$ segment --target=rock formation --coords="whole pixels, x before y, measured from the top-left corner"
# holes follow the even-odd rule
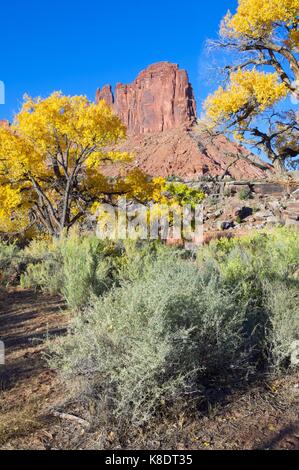
[[[170,176],[175,175],[183,178],[196,179],[204,175],[221,175],[226,174],[236,179],[256,179],[265,178],[270,167],[239,145],[230,141],[224,136],[219,136],[211,140],[206,133],[199,133],[194,125],[196,121],[196,105],[192,87],[189,82],[187,72],[179,69],[178,65],[167,62],[160,62],[150,66],[140,73],[133,83],[128,85],[117,83],[114,95],[110,84],[96,91],[96,103],[103,98],[121,119],[127,128],[128,139],[120,148],[133,154],[135,158],[133,165],[139,167],[150,175]],[[113,168],[108,171],[114,174]]]
[[[143,135],[130,136],[116,149],[131,153],[134,157],[130,167],[138,167],[151,176],[176,176],[186,180],[195,180],[206,175],[221,176],[227,175],[237,180],[246,179],[261,179],[265,178],[270,167],[241,146],[228,140],[225,136],[218,136],[211,140],[209,136],[204,133],[199,133],[194,129],[177,128],[162,132]],[[107,173],[113,175],[118,174],[118,169],[112,166]]]
[[[196,105],[192,87],[189,82],[187,74],[185,70],[180,70],[178,65],[165,62],[161,62],[152,65],[140,73],[134,82],[130,85],[116,84],[115,97],[112,92],[111,86],[105,85],[102,89],[98,89],[96,95],[96,101],[103,99],[111,106],[126,125],[129,135],[133,135],[144,134],[154,132],[162,132],[166,130],[176,128],[182,125],[190,125],[196,120]]]

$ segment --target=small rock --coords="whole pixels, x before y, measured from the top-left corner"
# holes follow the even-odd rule
[[[215,211],[214,215],[217,219],[219,217],[223,214],[223,210],[221,209],[217,209],[219,210]]]
[[[273,216],[267,218],[266,222],[268,223],[266,224],[274,224],[274,225],[282,223],[282,219],[280,217],[276,216],[273,215]]]
[[[292,219],[296,221],[298,221],[299,219],[299,203],[297,202],[293,203],[289,203],[286,207],[286,209],[283,213],[283,216],[287,219]]]
[[[245,206],[241,207],[239,207],[235,209],[233,215],[241,220],[243,220],[248,217],[252,215],[253,213],[253,209],[249,207]]]
[[[299,200],[299,189],[295,190],[291,195],[291,199],[292,198],[296,200]]]
[[[256,220],[264,220],[270,217],[273,217],[273,215],[272,211],[268,210],[263,210],[265,211],[259,211],[255,213],[255,216]]]
[[[287,210],[290,210],[299,212],[299,202],[289,202],[287,205]]]
[[[294,221],[299,221],[299,213],[294,213],[290,211],[286,210],[288,211],[284,211],[283,214],[284,218],[289,219],[296,220]]]
[[[228,230],[234,227],[234,221],[218,221],[217,226],[218,229],[221,230]]]
[[[276,210],[281,208],[281,202],[277,200],[273,201],[269,201],[268,204],[269,208],[272,210]]]

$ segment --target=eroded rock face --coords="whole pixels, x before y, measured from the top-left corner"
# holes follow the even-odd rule
[[[143,135],[129,136],[127,140],[118,146],[117,150],[129,152],[135,157],[130,167],[138,167],[150,176],[177,176],[187,180],[197,180],[205,175],[220,176],[225,174],[237,180],[248,179],[261,179],[266,178],[270,167],[258,159],[253,157],[248,151],[235,143],[230,141],[224,136],[218,136],[212,140],[204,133],[198,134],[190,130],[181,128]],[[116,174],[111,167],[108,172],[112,175],[118,174],[115,167]]]
[[[178,65],[167,62],[160,62],[150,66],[141,72],[133,83],[128,85],[117,84],[114,96],[110,85],[105,85],[102,89],[98,89],[96,95],[96,101],[103,99],[110,105],[121,119],[127,128],[128,135],[137,135],[160,132],[184,126],[188,127],[196,120],[196,105],[192,87],[189,82],[187,72],[179,69]]]
[[[166,62],[160,62],[150,66],[141,72],[131,85],[117,84],[114,95],[110,85],[106,85],[96,93],[96,101],[104,99],[120,118],[127,128],[128,139],[119,148],[127,151],[135,157],[133,164],[152,176],[160,175],[165,177],[173,175],[194,180],[206,175],[220,176],[226,175],[237,180],[244,179],[260,179],[267,178],[271,168],[238,144],[228,140],[224,135],[209,139],[206,134],[198,131],[196,124],[196,104],[192,88],[185,70],[180,70],[177,64]],[[117,167],[108,169],[111,175],[118,172]]]
[[[109,85],[105,85],[102,89],[98,89],[96,93],[96,102],[97,102],[103,99],[108,105],[113,107],[114,99],[111,86]]]

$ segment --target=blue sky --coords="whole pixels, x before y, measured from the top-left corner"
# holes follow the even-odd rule
[[[207,81],[206,72],[208,61],[203,52],[206,39],[216,36],[220,20],[229,8],[234,11],[237,2],[233,0],[215,0],[206,2],[199,0],[152,0],[146,1],[128,0],[124,1],[68,0],[32,0],[2,2],[1,9],[2,22],[0,32],[1,49],[0,80],[6,84],[6,105],[0,105],[0,119],[6,118],[11,119],[14,113],[19,110],[24,92],[34,96],[46,96],[55,90],[60,90],[66,94],[84,94],[94,100],[96,88],[107,83],[114,85],[118,82],[130,83],[140,71],[148,65],[157,61],[165,60],[178,63],[183,68],[187,69],[198,103],[206,96],[212,84]]]

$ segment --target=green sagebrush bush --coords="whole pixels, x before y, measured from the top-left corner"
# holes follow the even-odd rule
[[[73,388],[76,383],[76,392],[92,398],[100,408],[99,415],[111,417],[118,421],[126,420],[136,424],[144,423],[162,407],[183,397],[195,398],[201,391],[201,387],[206,377],[215,377],[233,373],[247,374],[249,366],[248,352],[242,332],[245,308],[237,304],[237,291],[224,288],[218,273],[210,269],[200,270],[193,264],[168,251],[168,258],[164,253],[149,264],[138,280],[122,282],[122,287],[113,290],[103,298],[94,300],[93,304],[80,316],[75,319],[69,335],[55,343],[51,365],[60,370],[64,378]]]
[[[17,246],[16,244],[10,244],[0,241],[0,287],[5,288],[8,284],[15,283],[18,278],[19,278],[22,267],[22,263],[23,259],[21,250]]]
[[[174,256],[180,258],[184,258],[184,252],[180,250],[175,250],[172,248],[165,245],[158,241],[145,242],[136,240],[125,240],[119,247],[118,255],[114,257],[115,277],[116,283],[119,287],[124,282],[129,281],[133,282],[143,277],[149,269],[152,273],[152,263],[158,260],[162,263],[164,261],[166,262],[169,257]]]
[[[278,371],[283,367],[297,367],[291,361],[292,346],[299,340],[299,281],[298,277],[299,263],[299,231],[283,228],[278,228],[271,231],[256,232],[240,239],[228,240],[224,239],[213,243],[199,252],[199,262],[206,262],[217,265],[225,284],[238,287],[240,299],[247,303],[246,324],[251,333],[251,344],[255,351],[256,359],[274,371]]]
[[[109,282],[109,264],[104,255],[104,245],[95,237],[71,237],[61,244],[61,251],[63,262],[63,283],[62,292],[70,307],[79,308],[85,305],[88,301],[91,294],[99,295],[107,289]]]
[[[56,240],[33,242],[25,251],[27,255],[31,260],[27,267],[25,274],[22,276],[21,283],[23,287],[39,288],[50,293],[58,293],[62,294],[71,308],[80,308],[86,304],[92,294],[98,295],[105,290],[110,282],[109,275],[109,263],[106,258],[105,251],[103,243],[93,236],[80,236],[74,233],[71,236]]]
[[[298,368],[299,350],[299,281],[292,282],[276,281],[264,284],[265,296],[265,306],[267,310],[268,318],[268,322],[266,331],[266,335],[271,363],[271,367],[276,373],[287,369]]]
[[[20,283],[23,288],[29,288],[40,289],[51,294],[60,293],[63,281],[62,257],[59,248],[59,242],[50,238],[43,240],[33,240],[24,250],[24,255],[27,260],[26,270],[21,277]]]
[[[298,307],[298,280],[299,256],[298,233],[284,229],[264,232],[239,240],[221,240],[201,249],[196,263],[180,252],[154,244],[145,245],[127,244],[124,251],[117,259],[117,286],[101,298],[94,298],[92,304],[74,319],[68,335],[56,341],[52,348],[50,365],[59,370],[73,393],[92,401],[99,417],[110,422],[142,424],[172,403],[182,400],[188,405],[203,392],[205,386],[229,384],[236,380],[252,378],[256,372],[275,372],[292,366],[290,359],[292,343],[299,336]]]

